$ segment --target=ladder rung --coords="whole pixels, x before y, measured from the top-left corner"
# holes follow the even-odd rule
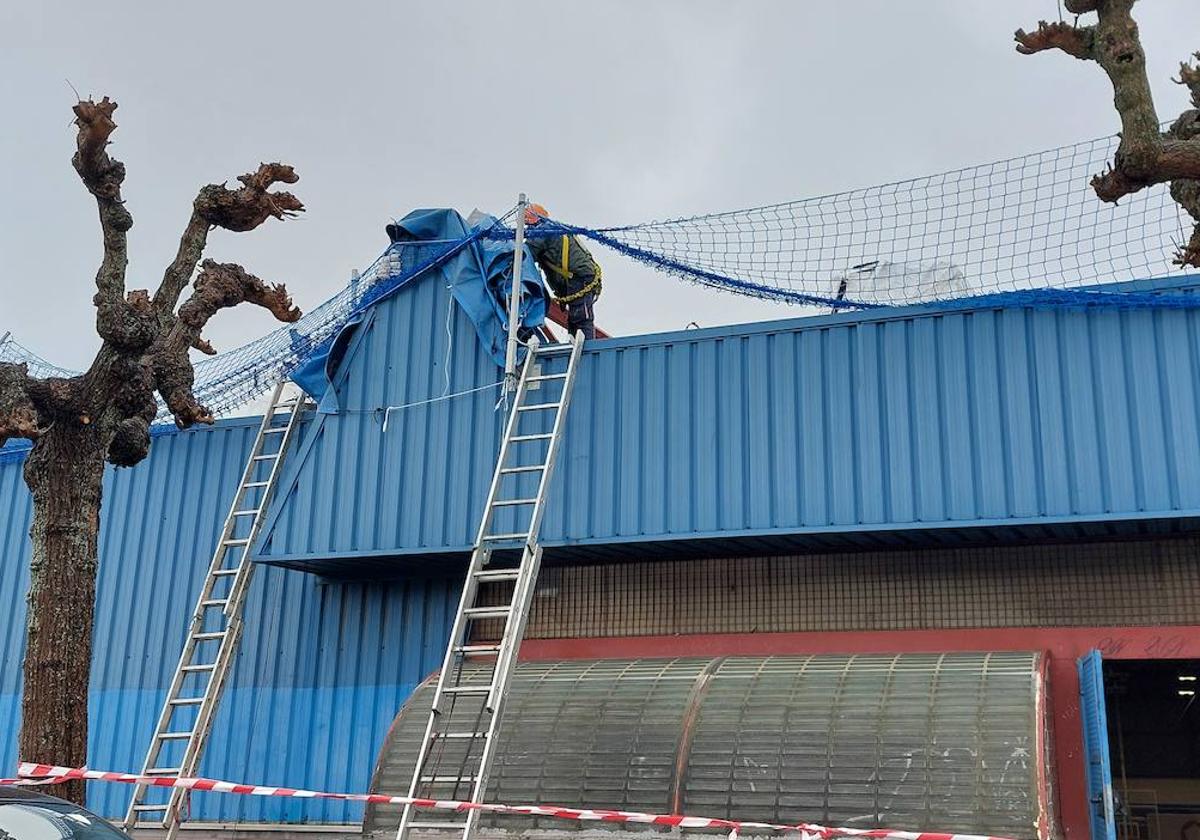
[[[450,830],[461,831],[466,829],[468,823],[464,822],[454,822],[450,821],[444,822],[411,821],[407,823],[407,828],[412,829],[441,830]]]
[[[228,546],[241,546],[248,545],[250,541],[250,538],[230,538],[222,541],[221,545]]]
[[[244,510],[239,510],[233,511],[231,515],[236,517],[239,516],[244,516],[255,515],[261,512],[261,509],[248,509]]]
[[[529,498],[527,499],[495,500],[492,504],[494,506],[511,506],[532,505],[537,503],[539,499],[533,498]]]
[[[212,575],[220,577],[223,576],[236,575],[241,570],[237,569],[217,569],[212,572]]]
[[[252,460],[255,461],[278,460],[279,456],[278,452],[273,454],[253,456]]]
[[[531,434],[514,436],[509,440],[512,442],[518,442],[536,440],[542,440],[549,439],[554,436],[550,433],[542,433],[540,434]]]
[[[205,607],[224,606],[229,603],[228,599],[208,599],[200,602],[200,607]]]
[[[509,474],[540,471],[545,470],[546,466],[543,462],[543,464],[513,467],[505,467],[500,469],[500,474]]]
[[[287,432],[287,427],[274,427],[263,430],[263,434],[278,434]]]
[[[463,612],[466,616],[474,619],[493,618],[502,618],[508,616],[511,607],[507,606],[495,606],[467,608]]]
[[[454,652],[463,654],[464,656],[498,654],[502,647],[498,644],[481,644],[479,645],[459,645],[454,647]]]
[[[192,736],[192,732],[172,732],[158,733],[157,738],[165,740],[175,740],[190,739]]]
[[[247,489],[252,488],[264,487],[269,485],[271,483],[268,481],[257,481],[253,482],[248,482],[242,486]]]
[[[210,663],[206,664],[193,664],[182,666],[181,670],[185,672],[194,672],[211,671],[215,669],[216,665],[215,663]]]
[[[198,705],[204,702],[204,698],[200,697],[195,698],[178,698],[169,701],[169,705],[177,706]]]
[[[573,349],[573,345],[569,343],[545,345],[539,346],[535,352],[535,356],[555,355],[569,352]]]
[[[439,739],[454,739],[459,740],[464,739],[487,738],[489,734],[485,731],[461,731],[459,732],[452,732],[434,733],[435,737]]]
[[[517,412],[533,411],[553,409],[557,409],[561,407],[561,402],[552,402],[550,403],[544,403],[533,405],[517,406]]]
[[[223,631],[213,631],[209,632],[201,632],[193,635],[193,639],[199,641],[214,640],[220,638],[222,638],[227,634]]]
[[[451,686],[443,688],[442,692],[448,694],[479,695],[485,695],[491,692],[491,686],[483,686],[466,685],[462,686]]]
[[[149,804],[141,804],[132,806],[135,812],[143,812],[166,811],[169,805],[165,804],[157,805]]]
[[[559,374],[555,374],[532,376],[526,379],[527,382],[534,382],[558,380],[566,379],[567,375],[564,373]]]
[[[143,775],[176,775],[181,772],[181,768],[175,767],[177,768],[151,768],[144,771]]]
[[[500,534],[492,534],[483,536],[483,540],[488,541],[503,541],[526,540],[528,537],[528,533],[522,533]]]
[[[476,572],[474,576],[476,580],[484,582],[514,580],[518,578],[520,574],[520,569],[497,569],[493,570],[483,570]]]
[[[478,778],[473,775],[466,775],[462,776],[421,776],[421,782],[429,784],[466,784],[475,782]]]

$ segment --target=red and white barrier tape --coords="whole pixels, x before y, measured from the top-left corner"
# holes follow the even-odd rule
[[[204,778],[147,776],[21,762],[17,778],[0,779],[0,785],[41,785],[79,779],[259,796],[325,799],[382,804],[411,804],[421,808],[462,812],[473,810],[493,813],[615,823],[633,823],[697,829],[723,829],[733,835],[744,832],[797,832],[806,840],[828,840],[841,837],[871,838],[875,840],[1007,840],[1003,838],[978,835],[832,827],[806,823],[788,825],[680,815],[665,815],[601,809],[585,809],[539,805],[510,805],[436,800],[376,794],[332,793],[298,789],[241,784]]]

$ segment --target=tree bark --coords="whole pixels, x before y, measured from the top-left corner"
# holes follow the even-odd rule
[[[1094,177],[1091,186],[1102,201],[1114,203],[1151,185],[1170,183],[1173,198],[1196,222],[1190,242],[1176,252],[1175,264],[1200,268],[1200,206],[1197,201],[1200,179],[1200,141],[1192,128],[1196,121],[1196,111],[1185,112],[1167,132],[1160,132],[1160,124],[1146,70],[1146,58],[1132,10],[1136,0],[1067,0],[1067,10],[1077,15],[1095,12],[1098,18],[1094,25],[1040,21],[1036,31],[1016,30],[1017,52],[1032,54],[1048,50],[1059,50],[1078,59],[1095,61],[1109,77],[1114,93],[1114,106],[1121,121],[1120,141],[1110,169]],[[1183,62],[1177,82],[1189,89],[1194,107],[1200,110],[1200,69]]]
[[[22,714],[19,751],[22,760],[79,766],[86,766],[88,733],[87,705],[95,595],[97,543],[104,463],[103,441],[92,426],[57,427],[52,434],[44,436],[27,460],[23,474],[34,499],[34,514],[30,533],[32,548]],[[45,792],[83,803],[83,781],[47,787]]]
[[[117,105],[107,98],[79,102],[73,108],[77,133],[73,166],[97,205],[104,253],[95,280],[96,331],[104,341],[87,373],[68,379],[30,377],[25,365],[0,363],[0,446],[11,436],[34,441],[24,469],[26,482],[33,495],[32,560],[19,758],[45,764],[85,766],[87,758],[87,702],[90,672],[100,504],[105,461],[119,467],[136,465],[149,453],[150,429],[158,410],[154,395],[159,390],[180,427],[213,422],[213,415],[195,399],[189,347],[214,352],[200,334],[216,311],[245,303],[261,306],[284,322],[301,317],[283,285],[269,286],[236,265],[206,261],[188,300],[175,308],[203,253],[210,228],[251,231],[270,218],[287,219],[305,210],[293,194],[271,188],[299,180],[291,165],[266,163],[239,178],[240,188],[211,184],[200,189],[176,256],[153,298],[147,290],[126,290],[127,234],[134,222],[121,193],[126,167],[108,153]],[[79,781],[57,786],[57,794],[83,805],[84,785]]]

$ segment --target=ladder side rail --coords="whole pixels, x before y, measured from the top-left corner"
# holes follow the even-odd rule
[[[530,519],[529,534],[522,559],[522,566],[529,562],[532,568],[521,576],[521,584],[514,593],[505,627],[506,637],[515,617],[523,628],[523,615],[531,601],[541,555],[538,537],[545,506],[545,499],[552,479],[562,435],[564,420],[573,390],[574,381],[583,341],[582,336],[572,337],[573,346],[551,432],[551,436]],[[510,639],[502,640],[492,692],[489,696],[489,706],[495,711],[498,696],[502,696],[507,687],[507,680],[518,652],[522,636],[518,635]]]
[[[578,364],[584,340],[578,332],[572,339],[573,345],[553,426],[544,468],[540,477],[536,498],[530,524],[530,532],[533,542],[537,542],[537,537],[540,533],[541,522],[544,515],[546,498],[553,475],[563,435],[563,426],[573,391]]]
[[[467,578],[461,595],[459,608],[456,614],[442,667],[431,703],[425,735],[411,782],[408,796],[415,797],[431,744],[434,722],[440,712],[440,703],[448,671],[453,666],[454,656],[454,648],[459,644],[458,639],[465,631],[466,615],[465,611],[472,602],[476,586],[473,572],[482,567],[484,555],[489,554],[485,549],[477,548],[472,553],[472,559],[468,568]],[[406,811],[412,806],[405,805]]]
[[[209,678],[207,687],[183,758],[180,763],[180,776],[193,776],[215,717],[215,710],[229,673],[228,662],[240,636],[242,625],[240,621],[228,628],[217,659],[217,664]],[[179,788],[171,788],[163,819],[163,826],[167,831],[165,840],[173,840],[182,822],[181,808],[189,791]]]
[[[493,690],[496,694],[484,739],[484,745],[472,791],[472,802],[483,802],[486,794],[486,787],[497,747],[497,737],[507,699],[508,683],[514,669],[520,642],[523,636],[528,616],[528,606],[531,602],[542,557],[542,550],[540,545],[531,550],[528,560],[529,573],[522,582],[521,591],[514,594],[514,614],[506,624],[500,655],[505,659],[502,669],[498,662]],[[480,812],[470,810],[463,837],[469,837],[477,823]]]
[[[528,380],[534,367],[537,353],[538,341],[536,335],[531,337],[524,364],[503,434],[495,468],[485,503],[484,512],[476,538],[476,545],[483,545],[492,518],[494,505],[503,475],[501,471],[508,457],[511,440],[515,435],[520,416],[517,408],[523,400],[528,390]]]
[[[479,585],[475,575],[490,558],[491,550],[484,547],[488,528],[492,518],[494,503],[502,476],[501,470],[507,458],[509,441],[517,426],[519,416],[515,409],[526,392],[527,380],[534,365],[536,342],[527,353],[513,404],[502,441],[475,544],[452,630],[433,698],[433,709],[435,714],[439,708],[446,680],[455,658],[455,649],[465,632],[468,619],[466,611],[473,603]],[[418,781],[420,767],[414,775],[414,782]],[[415,797],[415,791],[408,794]]]
[[[511,439],[515,433],[520,417],[516,409],[521,403],[528,389],[528,381],[535,364],[537,339],[534,335],[527,351],[510,412],[506,422],[495,467],[485,503],[463,589],[432,700],[426,727],[408,791],[408,797],[416,797],[421,784],[421,779],[433,745],[434,727],[439,714],[448,676],[456,661],[455,648],[463,643],[468,619],[466,611],[473,603],[478,590],[477,574],[486,564],[492,552],[485,547],[487,533],[492,521],[495,503],[503,476],[502,470],[508,458]],[[406,838],[415,810],[411,804],[405,804],[396,836],[400,840]],[[495,682],[494,670],[491,684]]]
[[[195,647],[195,636],[203,626],[205,608],[200,603],[208,599],[216,579],[213,573],[218,569],[227,550],[225,543],[234,519],[232,515],[244,495],[246,485],[256,462],[252,459],[257,455],[265,436],[264,431],[270,425],[272,412],[270,407],[264,416],[250,454],[247,458],[230,511],[224,523],[196,604],[179,659],[163,703],[142,768],[142,774],[153,767],[161,752],[162,740],[159,736],[166,729],[174,712],[171,701],[177,698],[187,673],[182,670],[189,663]],[[135,785],[123,825],[127,829],[132,828],[137,820],[136,807],[148,789],[146,785]],[[270,403],[271,408],[277,403],[283,386],[281,381],[275,386]]]
[[[176,708],[171,701],[176,700],[188,673],[183,670],[194,654],[197,642],[195,637],[202,630],[206,609],[201,602],[209,599],[217,579],[214,573],[220,569],[229,548],[226,544],[237,519],[233,514],[242,502],[256,463],[255,457],[261,453],[267,430],[271,425],[285,383],[281,380],[273,390],[269,408],[265,413],[239,481],[238,487],[223,526],[198,597],[182,650],[162,707],[142,769],[143,775],[155,765],[161,754],[163,740],[160,736],[167,729]],[[127,830],[137,823],[137,808],[148,789],[147,785],[135,785],[123,825]],[[165,808],[163,824],[166,828],[170,812],[169,803]],[[299,411],[299,400],[297,402],[289,422],[293,422]]]
[[[286,451],[298,427],[303,398],[301,394],[292,408],[278,448],[278,454],[270,469],[256,513],[252,518],[246,544],[241,546],[242,556],[239,565],[239,574],[235,576],[230,591],[229,600],[224,609],[225,615],[232,620],[235,613],[239,615],[254,564],[248,558],[263,524],[266,510],[272,500]],[[260,430],[259,450],[272,420],[273,409],[264,418],[264,424]],[[245,498],[237,498],[234,507],[243,502]],[[239,497],[244,497],[244,493],[239,492]],[[252,468],[253,461],[247,461]]]
[[[481,802],[486,793],[486,785],[496,747],[496,736],[502,719],[509,681],[514,670],[525,629],[541,562],[542,550],[538,539],[546,494],[552,477],[583,343],[582,336],[577,334],[573,339],[573,346],[553,426],[544,469],[540,479],[527,542],[523,551],[522,563],[523,571],[511,602],[493,678],[489,702],[491,713],[483,751],[472,793],[472,802]],[[469,838],[479,814],[472,811],[464,829],[464,838]]]
[[[265,510],[271,499],[284,455],[296,428],[301,411],[302,396],[298,396],[291,410],[277,451],[278,455],[271,467],[256,514],[252,518],[246,544],[240,547],[242,553],[224,610],[227,623],[194,725],[180,765],[182,775],[194,775],[207,741],[218,704],[226,684],[244,625],[242,618],[246,593],[254,565],[249,558],[250,549],[261,527]],[[168,825],[168,840],[172,840],[180,819],[178,808],[188,793],[184,789],[172,788],[167,816],[174,815],[174,828]],[[259,454],[275,415],[275,407],[283,386],[282,381],[277,387],[271,405],[264,418],[256,448]],[[244,481],[230,512],[236,511],[244,500]],[[251,476],[254,461],[249,458],[245,480]]]
[[[226,519],[210,570],[216,570],[226,540],[230,538],[237,518],[232,515],[245,493],[246,485],[250,482],[256,464],[266,438],[266,431],[271,425],[285,383],[281,381],[276,385],[267,409],[263,416],[259,429],[238,484],[238,489]]]
[[[494,723],[498,699],[502,692],[512,658],[509,634],[514,618],[518,616],[520,604],[526,599],[529,586],[528,562],[537,540],[538,519],[535,514],[530,520],[519,566],[520,573],[504,621],[504,628],[490,682],[486,707]],[[535,335],[531,341],[512,411],[505,442],[496,467],[488,510],[484,517],[489,520],[502,475],[501,470],[506,462],[505,453],[508,438],[515,434],[519,420],[518,410],[527,394],[527,380],[536,363],[538,352],[538,342]],[[553,455],[563,407],[570,381],[571,367],[569,362],[563,394],[560,398],[546,458],[539,483],[537,510],[545,483],[546,474],[553,469]],[[486,521],[480,531],[480,540],[486,532]]]
[[[458,639],[465,633],[466,616],[465,611],[473,601],[476,588],[475,571],[483,567],[490,552],[482,547],[476,547],[473,551],[458,609],[447,646],[447,650],[431,702],[425,728],[407,795],[411,798],[416,798],[434,743],[435,724],[440,714],[440,707],[448,671],[453,665],[455,648],[459,643]],[[402,809],[401,818],[397,832],[397,838],[405,838],[416,810],[412,804],[405,804]]]

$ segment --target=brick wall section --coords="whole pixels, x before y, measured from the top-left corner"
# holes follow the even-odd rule
[[[563,638],[678,634],[980,628],[1167,625],[1200,623],[1200,538],[1164,540],[717,559],[666,562],[628,561],[600,565],[543,567],[526,638]]]

